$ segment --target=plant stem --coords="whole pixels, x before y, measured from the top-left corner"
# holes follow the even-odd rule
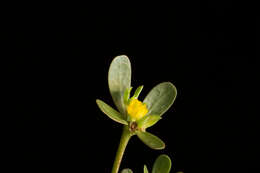
[[[113,166],[112,171],[111,173],[118,173],[122,158],[127,145],[129,140],[131,136],[130,132],[127,126],[124,126],[120,141],[116,155]]]

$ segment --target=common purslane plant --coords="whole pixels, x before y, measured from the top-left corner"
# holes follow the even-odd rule
[[[164,82],[157,85],[150,91],[142,102],[138,98],[144,86],[138,86],[133,95],[131,95],[132,88],[131,85],[131,65],[127,56],[123,55],[114,58],[114,59],[111,63],[108,74],[108,81],[109,89],[117,110],[113,108],[104,102],[98,99],[96,101],[98,106],[108,117],[117,122],[123,124],[123,130],[122,134],[111,173],[118,173],[123,154],[128,143],[131,137],[137,135],[140,140],[149,147],[153,149],[160,150],[165,148],[165,143],[161,139],[147,131],[147,129],[156,124],[161,118],[164,113],[168,110],[175,100],[177,93],[175,86],[169,82]],[[152,173],[169,173],[171,168],[171,159],[166,155],[160,155],[155,162],[152,169]],[[123,169],[121,173],[132,173],[131,169]],[[144,165],[144,173],[148,173],[148,168]]]

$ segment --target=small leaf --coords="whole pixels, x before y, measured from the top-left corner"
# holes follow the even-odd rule
[[[163,154],[164,155],[160,155],[156,160],[153,166],[152,173],[169,173],[171,169],[171,161],[169,157],[167,155]]]
[[[146,165],[144,165],[144,173],[149,173],[149,172]]]
[[[172,83],[168,82],[163,82],[154,87],[148,94],[145,98],[143,102],[146,103],[147,107],[149,111],[148,114],[153,114],[161,116],[164,113],[168,110],[173,103],[176,97],[177,93],[177,91],[175,87]]]
[[[133,171],[131,169],[127,168],[125,169],[124,169],[120,172],[123,173],[133,173]]]
[[[129,103],[130,92],[131,94],[132,87],[130,87],[130,88],[125,90],[124,95],[124,102],[127,106],[129,104],[128,101]]]
[[[98,106],[101,110],[104,113],[110,118],[115,121],[125,125],[128,125],[127,121],[125,121],[123,116],[117,111],[110,106],[104,102],[98,99],[97,98],[96,102]]]
[[[129,60],[127,56],[123,55],[115,57],[111,63],[108,74],[108,83],[110,91],[112,97],[114,102],[121,114],[125,115],[125,111],[124,94],[125,90],[130,88],[131,82],[131,65]]]
[[[143,88],[143,86],[139,86],[136,90],[133,96],[133,97],[137,99],[139,96]]]
[[[145,116],[139,120],[138,119],[137,123],[140,128],[144,128],[145,129],[152,126],[158,122],[161,118],[160,116],[156,115],[148,115],[146,116]]]
[[[158,150],[163,149],[165,148],[165,144],[164,143],[161,139],[156,136],[152,134],[151,133],[138,131],[137,133],[136,133],[140,140],[149,147],[153,149],[154,149]]]

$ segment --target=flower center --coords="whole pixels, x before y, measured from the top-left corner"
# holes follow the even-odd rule
[[[142,103],[142,102],[135,98],[133,98],[130,102],[128,106],[127,107],[127,112],[129,116],[130,116],[132,121],[135,121],[140,119],[145,116],[148,112],[148,110],[146,104]]]

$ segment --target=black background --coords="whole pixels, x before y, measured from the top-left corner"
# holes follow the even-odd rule
[[[135,137],[130,141],[121,168],[130,167],[136,172],[141,172],[144,164],[151,168],[156,157],[163,152],[172,158],[174,171],[222,173],[229,172],[257,172],[259,166],[253,158],[259,155],[256,149],[258,124],[255,120],[254,100],[256,77],[256,32],[254,15],[242,4],[227,1],[219,2],[184,2],[167,4],[116,4],[112,7],[102,3],[97,5],[83,4],[31,4],[17,11],[5,14],[12,17],[8,44],[13,45],[9,55],[12,63],[8,66],[12,77],[15,108],[18,117],[15,121],[16,127],[13,146],[16,150],[12,156],[15,161],[12,167],[22,170],[37,172],[110,172],[121,133],[121,125],[114,122],[105,116],[96,106],[95,99],[99,98],[113,106],[107,83],[107,73],[110,63],[115,56],[125,54],[130,58],[132,65],[132,86],[145,85],[140,98],[144,98],[152,87],[163,81],[171,81],[178,88],[178,95],[174,104],[159,123],[149,130],[164,140],[167,146],[165,150],[155,151],[148,148]]]

